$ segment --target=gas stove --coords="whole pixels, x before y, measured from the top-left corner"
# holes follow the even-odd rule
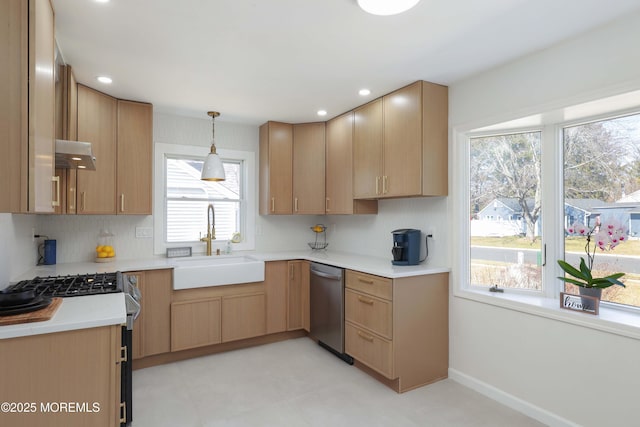
[[[35,277],[34,279],[21,281],[9,287],[7,291],[15,291],[32,290],[38,295],[52,297],[68,297],[106,294],[123,292],[123,281],[121,272],[115,272],[113,273],[101,273],[61,276]]]

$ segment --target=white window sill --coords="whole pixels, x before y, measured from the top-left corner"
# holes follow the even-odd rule
[[[534,315],[623,336],[640,340],[640,314],[629,311],[619,310],[601,306],[598,315],[577,312],[560,308],[559,299],[546,298],[539,296],[511,293],[507,290],[503,293],[492,293],[487,290],[464,289],[466,290],[454,290],[454,297],[462,298]]]

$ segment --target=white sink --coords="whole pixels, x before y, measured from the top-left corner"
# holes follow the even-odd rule
[[[174,259],[173,284],[174,289],[185,289],[214,286],[259,282],[264,281],[264,261],[245,255],[215,255],[211,256],[202,256],[179,258]]]

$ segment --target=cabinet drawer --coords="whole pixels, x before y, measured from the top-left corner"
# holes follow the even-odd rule
[[[345,326],[345,352],[350,355],[360,362],[375,370],[390,379],[394,379],[392,342],[379,337],[355,326],[346,321]]]
[[[359,326],[370,330],[388,339],[392,339],[392,302],[381,299],[347,289],[345,291],[345,319]]]
[[[390,279],[349,270],[346,271],[346,287],[389,300],[392,300],[392,280]]]

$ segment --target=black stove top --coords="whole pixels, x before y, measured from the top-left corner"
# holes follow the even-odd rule
[[[7,291],[11,291],[34,290],[36,295],[55,297],[67,297],[105,294],[123,292],[123,285],[120,271],[113,273],[99,273],[78,275],[39,277],[29,280],[21,281],[7,288]]]

